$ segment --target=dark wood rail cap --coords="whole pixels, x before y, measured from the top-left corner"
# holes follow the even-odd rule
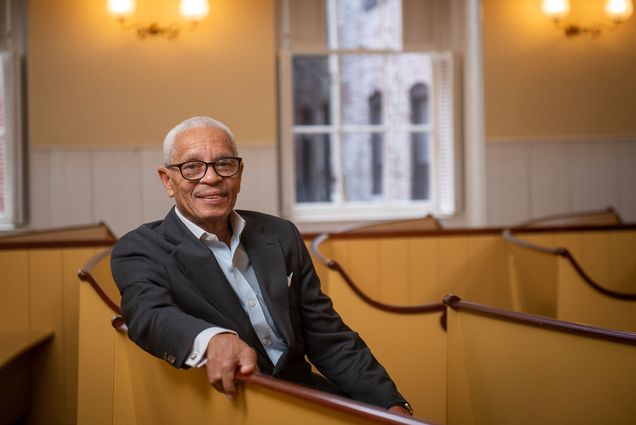
[[[245,377],[236,377],[248,384],[254,384],[263,387],[285,394],[300,398],[318,405],[363,418],[381,424],[423,425],[427,423],[414,418],[398,415],[382,408],[324,392],[258,373]]]
[[[76,247],[103,246],[110,246],[114,244],[117,239],[110,228],[103,221],[96,224],[70,226],[47,229],[39,229],[19,230],[6,233],[0,233],[0,250],[27,249],[65,248]],[[89,232],[90,236],[80,235],[77,234],[83,231]],[[102,235],[93,235],[97,229]]]
[[[540,227],[572,226],[570,225],[589,227],[613,225],[621,225],[624,223],[619,213],[611,206],[601,210],[594,210],[554,214],[531,219],[512,227],[517,229],[542,226]]]
[[[540,327],[587,337],[596,338],[632,345],[636,345],[636,333],[609,329],[579,323],[560,320],[538,315],[508,310],[502,308],[484,305],[463,300],[459,297],[450,293],[444,298],[443,302],[446,306],[455,310],[466,310],[475,313],[497,318],[506,321],[511,321],[531,326]]]
[[[92,275],[91,272],[98,262],[102,260],[110,254],[112,248],[109,248],[95,255],[78,271],[78,276],[80,280],[89,283],[92,288],[110,309],[117,315],[121,315],[121,309],[119,303],[111,299],[106,292]]]
[[[517,246],[530,250],[550,255],[562,256],[567,259],[587,285],[596,291],[609,297],[626,301],[636,301],[636,294],[620,292],[612,290],[606,288],[596,281],[587,273],[569,250],[564,247],[548,247],[523,240],[515,236],[512,229],[505,229],[502,234],[503,239]],[[636,225],[630,225],[626,226],[619,226],[620,230],[631,230],[636,229]],[[602,229],[607,231],[607,226],[593,228],[596,230]],[[608,226],[612,229],[617,226]]]

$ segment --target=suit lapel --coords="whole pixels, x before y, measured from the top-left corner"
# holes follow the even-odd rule
[[[266,232],[260,225],[248,222],[241,236],[243,245],[248,255],[262,291],[264,300],[276,326],[288,344],[292,344],[292,330],[289,315],[289,304],[287,280],[287,272],[282,248],[276,236]]]
[[[246,337],[246,342],[262,354],[265,358],[269,358],[261,344],[238,297],[227,280],[211,251],[201,242],[194,237],[180,221],[173,211],[165,219],[163,225],[165,238],[176,245],[172,255],[173,261],[179,269],[187,278],[203,295],[205,299],[227,319],[237,325],[235,330]]]

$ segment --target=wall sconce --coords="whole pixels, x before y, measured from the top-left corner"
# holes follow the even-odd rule
[[[598,25],[592,25],[586,26],[570,23],[563,22],[563,19],[569,14],[570,8],[569,0],[543,0],[542,7],[543,13],[554,21],[555,25],[568,37],[573,37],[584,34],[588,35],[593,38],[598,38],[604,30],[611,31],[615,30],[633,14],[633,6],[631,0],[606,0],[605,5],[605,14],[610,20],[612,24],[608,26]]]
[[[187,25],[170,24],[163,26],[156,22],[152,22],[148,24],[130,21],[130,18],[133,14],[136,8],[136,0],[107,0],[107,8],[110,14],[114,16],[119,22],[121,27],[127,30],[134,30],[137,34],[139,38],[162,36],[171,39],[176,38],[181,31],[193,29],[202,20],[209,14],[209,6],[207,0],[180,0],[179,14],[187,21]]]

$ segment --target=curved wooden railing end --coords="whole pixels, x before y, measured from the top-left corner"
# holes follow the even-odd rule
[[[368,295],[357,285],[340,264],[336,261],[327,257],[320,251],[319,246],[330,237],[328,233],[323,233],[313,240],[311,246],[312,252],[317,260],[328,268],[337,272],[342,277],[345,282],[354,293],[367,304],[377,309],[393,313],[404,314],[416,314],[436,312],[444,312],[444,305],[441,303],[436,303],[413,305],[404,306],[402,305],[394,305],[385,303],[375,300]],[[441,326],[445,329],[444,325]]]
[[[512,229],[505,229],[502,233],[502,237],[507,241],[515,245],[531,250],[547,254],[561,256],[567,259],[588,286],[601,293],[609,297],[622,300],[631,301],[636,300],[636,294],[618,292],[605,288],[589,276],[568,249],[563,247],[547,247],[519,239],[514,234]]]
[[[121,313],[121,309],[118,303],[110,298],[106,291],[102,288],[95,278],[92,276],[91,271],[99,261],[107,257],[110,253],[111,249],[107,249],[94,256],[78,271],[78,276],[80,280],[89,283],[92,288],[105,303],[115,314],[120,315]]]

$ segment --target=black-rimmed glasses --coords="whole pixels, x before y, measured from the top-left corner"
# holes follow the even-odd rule
[[[239,157],[224,157],[212,162],[196,161],[189,161],[177,164],[167,164],[165,168],[178,168],[184,179],[189,180],[198,180],[204,177],[207,172],[208,167],[212,167],[218,176],[223,177],[231,177],[238,173],[242,159]]]

